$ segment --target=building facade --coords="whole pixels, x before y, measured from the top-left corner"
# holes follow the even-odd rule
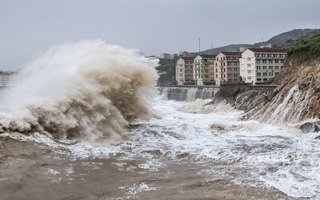
[[[214,64],[215,79],[216,85],[220,85],[223,83],[236,83],[241,81],[240,78],[240,63],[239,59],[241,58],[241,53],[239,52],[222,52],[217,55],[215,59]]]
[[[182,57],[177,60],[176,69],[176,80],[178,85],[194,85],[195,83],[193,79],[193,73],[194,57]]]
[[[262,84],[266,81],[277,76],[281,70],[284,64],[287,57],[287,49],[259,48],[249,48],[242,53],[242,57],[240,60],[240,75],[242,80],[246,83],[252,83],[253,85],[258,84]]]
[[[9,86],[7,87],[13,86],[18,79],[18,75],[17,72],[6,72],[0,71],[0,87],[2,87]]]
[[[213,85],[215,84],[214,77],[214,64],[215,56],[213,55],[199,55],[194,59],[193,70],[193,78],[195,82],[196,85]]]

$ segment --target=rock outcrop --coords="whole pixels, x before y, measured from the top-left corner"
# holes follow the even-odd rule
[[[281,85],[273,90],[272,92],[266,92],[248,91],[237,96],[236,100],[235,107],[247,111],[243,119],[256,119],[267,122],[276,122],[280,123],[287,122],[298,122],[307,119],[318,118],[320,113],[320,62],[315,62],[306,66],[301,66],[301,71],[297,71],[296,77],[292,77],[292,79],[284,79]],[[304,68],[313,71],[313,73],[306,73]],[[285,77],[284,73],[281,74]]]
[[[301,129],[302,133],[306,133],[319,132],[320,130],[320,121],[316,122],[307,122],[303,124],[300,127],[300,131]]]

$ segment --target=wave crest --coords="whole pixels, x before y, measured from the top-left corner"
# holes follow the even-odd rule
[[[112,140],[121,138],[126,135],[125,127],[130,121],[151,115],[146,99],[157,93],[156,86],[157,74],[155,68],[158,64],[158,60],[151,60],[139,55],[136,51],[122,48],[118,46],[108,45],[99,39],[92,41],[83,41],[75,43],[69,43],[59,46],[52,47],[41,56],[21,71],[21,81],[4,95],[0,102],[3,107],[0,117],[0,123],[4,131],[16,131],[24,133],[30,133],[37,132],[49,134],[56,138],[78,138],[94,141],[102,138]]]

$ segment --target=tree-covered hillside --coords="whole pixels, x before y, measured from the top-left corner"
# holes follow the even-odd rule
[[[159,66],[156,68],[160,76],[159,77],[158,81],[158,85],[162,86],[166,85],[170,85],[174,84],[175,80],[175,68],[177,60],[178,59],[160,59]]]
[[[233,44],[221,47],[209,49],[201,52],[203,54],[217,54],[221,52],[222,51],[240,51],[240,47],[245,47],[258,48],[262,45],[271,44],[275,47],[279,47],[289,42],[293,41],[302,37],[313,31],[315,29],[295,29],[290,31],[279,34],[271,38],[265,42],[260,42],[253,44]]]
[[[315,29],[294,29],[294,30],[282,33],[278,35],[273,37],[266,42],[271,44],[279,46],[283,45],[288,42],[294,40],[295,40],[304,36],[308,34],[308,33],[313,31]]]
[[[295,61],[300,63],[318,58],[320,58],[320,29],[318,29],[313,31],[308,33],[308,34],[297,40],[292,41],[284,45],[283,47],[288,49],[288,60],[290,60],[294,59]]]

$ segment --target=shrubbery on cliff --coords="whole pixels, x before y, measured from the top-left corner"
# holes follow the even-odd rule
[[[320,57],[320,29],[315,30],[309,33],[305,36],[297,40],[294,40],[287,43],[287,44],[283,47],[288,49],[288,60],[294,59],[296,63],[297,62],[300,63],[318,58]]]

